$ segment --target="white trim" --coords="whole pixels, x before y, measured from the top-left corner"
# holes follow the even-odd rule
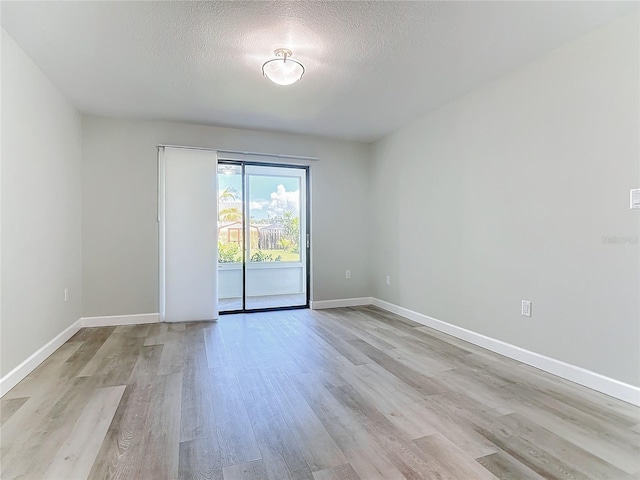
[[[80,318],[50,341],[31,355],[24,361],[6,375],[0,379],[0,398],[8,392],[82,328],[87,327],[113,326],[138,324],[159,323],[159,313],[150,313],[148,314],[141,314],[95,317]]]
[[[637,406],[640,406],[640,388],[605,376],[516,346],[448,323],[373,297],[352,298],[310,302],[313,310],[353,306],[372,305],[402,316],[421,324],[539,369]],[[6,375],[0,379],[0,397],[3,396],[83,327],[111,326],[153,323],[159,323],[159,313],[140,314],[82,318],[78,320],[37,351]]]
[[[159,321],[159,313],[148,313],[146,314],[118,315],[114,316],[88,317],[84,317],[80,319],[82,327],[101,327],[108,326],[131,325],[139,324],[158,323]]]
[[[82,318],[72,324],[50,341],[31,355],[24,361],[3,377],[0,380],[0,397],[4,395],[15,386],[53,353],[76,333],[82,328]]]
[[[310,305],[312,310],[314,310],[343,307],[369,305],[373,304],[374,299],[371,297],[361,297],[357,298],[352,298],[331,300],[319,301],[312,301]]]
[[[605,376],[586,369],[557,360],[522,348],[445,322],[376,298],[372,298],[372,305],[402,316],[421,324],[497,353],[565,379],[640,407],[640,388]]]

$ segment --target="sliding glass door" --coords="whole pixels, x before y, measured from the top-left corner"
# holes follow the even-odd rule
[[[218,172],[218,211],[219,307],[221,313],[284,308],[302,308],[308,306],[309,272],[308,252],[309,248],[308,223],[307,168],[290,166],[250,163],[227,162],[220,160]]]

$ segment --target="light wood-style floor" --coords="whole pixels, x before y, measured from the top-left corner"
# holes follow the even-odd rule
[[[362,480],[387,479],[640,479],[640,409],[452,338],[371,306],[318,311],[302,310],[226,316],[216,323],[161,324],[83,329],[2,399],[1,479],[172,479],[176,478]]]

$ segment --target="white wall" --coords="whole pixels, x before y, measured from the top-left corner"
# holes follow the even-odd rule
[[[1,206],[2,225],[1,260],[1,377],[7,373],[77,320],[81,315],[81,140],[81,117],[6,32],[2,29],[1,147],[2,167]],[[64,303],[63,288],[69,288],[69,300]]]
[[[86,116],[83,120],[83,286],[84,290],[83,317],[95,316],[158,312],[158,229],[156,220],[157,144],[169,144],[320,157],[319,162],[311,162],[312,230],[312,299],[316,301],[366,296],[370,293],[369,246],[370,207],[369,202],[369,146],[365,144],[293,135],[155,121],[132,121]],[[352,269],[353,279],[345,280],[345,269]]]
[[[638,15],[634,15],[615,22],[557,50],[539,60],[416,121],[374,145],[373,182],[376,215],[373,250],[373,296],[432,317],[634,385],[640,385],[640,212],[629,210],[629,188],[640,187],[639,62]],[[520,299],[533,301],[533,317],[520,316]],[[392,275],[392,286],[385,286],[384,276]]]

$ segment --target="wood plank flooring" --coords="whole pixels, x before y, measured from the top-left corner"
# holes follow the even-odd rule
[[[515,479],[640,479],[640,409],[432,330],[374,307],[358,307],[316,311],[304,310],[225,316],[215,323],[156,324],[82,329],[1,400],[0,473],[1,479],[193,479],[236,480]]]

